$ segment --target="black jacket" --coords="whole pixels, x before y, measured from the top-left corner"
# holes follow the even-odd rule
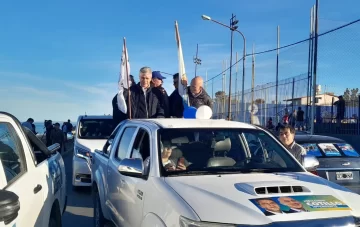
[[[119,110],[117,102],[117,95],[119,94],[116,94],[113,99],[112,101],[113,113],[113,120],[115,124],[116,125],[117,125],[122,121],[128,118],[127,113],[124,113]]]
[[[144,118],[164,118],[164,109],[161,102],[159,98],[161,94],[158,89],[154,89],[150,87],[146,90],[146,95],[144,93],[139,83],[131,86],[130,89],[131,95],[130,93],[131,101],[131,118],[135,119]],[[127,103],[128,108],[127,113],[129,118],[129,109],[128,96],[129,92],[124,90],[124,97]],[[145,99],[146,96],[146,100]]]
[[[183,116],[184,108],[183,104],[183,100],[179,93],[177,89],[175,89],[172,93],[169,98],[169,103],[170,115],[171,117],[182,118]]]
[[[165,118],[170,118],[170,104],[169,97],[166,91],[163,87],[153,87],[154,90],[159,90],[155,92],[160,96],[158,97],[164,110],[164,114]]]
[[[188,87],[188,95],[190,106],[197,108],[198,108],[203,105],[207,105],[208,106],[212,109],[213,108],[213,104],[211,99],[210,97],[204,89],[202,90],[201,94],[196,97],[194,97],[190,90],[190,87]]]

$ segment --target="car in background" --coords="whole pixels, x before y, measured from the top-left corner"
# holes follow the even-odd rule
[[[316,156],[319,162],[317,170],[313,173],[335,183],[343,186],[355,192],[360,194],[360,153],[356,150],[347,142],[341,139],[333,137],[318,135],[295,135],[295,141],[307,150],[307,155]]]
[[[102,149],[105,143],[116,126],[111,115],[102,115],[94,116],[84,115],[79,117],[76,126],[76,132],[74,138],[73,170],[72,179],[72,184],[74,189],[80,186],[92,186],[91,165],[91,160],[93,153],[96,149]]]

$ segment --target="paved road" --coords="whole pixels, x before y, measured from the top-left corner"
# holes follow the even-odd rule
[[[84,189],[75,191],[72,188],[72,150],[63,156],[64,161],[66,170],[67,182],[66,180],[67,186],[68,203],[67,208],[63,216],[62,225],[68,227],[73,227],[84,226],[90,227],[93,226],[93,202],[90,187],[88,190]]]

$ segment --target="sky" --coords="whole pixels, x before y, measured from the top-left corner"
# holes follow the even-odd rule
[[[103,2],[93,0],[61,1],[39,1],[25,1],[20,4],[12,1],[4,1],[0,3],[0,110],[11,113],[22,121],[30,117],[39,123],[48,118],[58,121],[70,119],[74,122],[81,114],[112,114],[111,101],[117,91],[123,37],[126,37],[131,71],[138,83],[138,70],[143,66],[149,66],[153,69],[172,74],[178,72],[177,48],[175,39],[174,22],[178,20],[187,74],[190,79],[194,76],[195,70],[193,59],[196,52],[196,45],[199,44],[199,57],[202,61],[197,74],[209,79],[221,73],[223,60],[229,65],[230,53],[230,31],[214,22],[201,20],[201,15],[205,14],[218,21],[228,24],[233,12],[239,21],[238,28],[245,35],[247,42],[246,51],[250,54],[254,45],[255,52],[276,48],[276,28],[280,25],[280,46],[286,45],[309,37],[309,23],[310,8],[315,4],[314,0],[289,1],[285,0],[238,0],[220,1],[216,0],[182,1],[126,1],[110,0]],[[318,82],[329,91],[341,92],[347,87],[353,88],[354,80],[360,70],[359,55],[360,22],[345,29],[319,38]],[[322,0],[320,4],[319,32],[323,32],[360,18],[360,4],[359,0],[344,0],[341,4],[335,0]],[[279,51],[279,80],[307,73],[308,42]],[[276,51],[256,56],[255,86],[275,81]],[[221,89],[223,80],[219,76],[204,85],[210,95]],[[251,87],[251,57],[246,57],[245,89]],[[243,50],[243,41],[241,36],[235,32],[233,50],[240,56]],[[242,64],[239,64],[238,73],[233,80],[232,94],[241,84]],[[171,76],[165,74],[164,86],[170,95],[173,90]],[[227,86],[230,78],[227,71]],[[297,89],[304,91],[303,86]]]

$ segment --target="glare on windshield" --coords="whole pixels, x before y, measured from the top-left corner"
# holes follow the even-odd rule
[[[211,171],[218,170],[231,172],[245,170],[265,170],[274,172],[295,171],[303,171],[301,167],[290,157],[290,155],[279,143],[266,133],[260,130],[238,129],[161,129],[159,139],[159,154],[161,158],[161,167],[168,173],[199,171]]]

